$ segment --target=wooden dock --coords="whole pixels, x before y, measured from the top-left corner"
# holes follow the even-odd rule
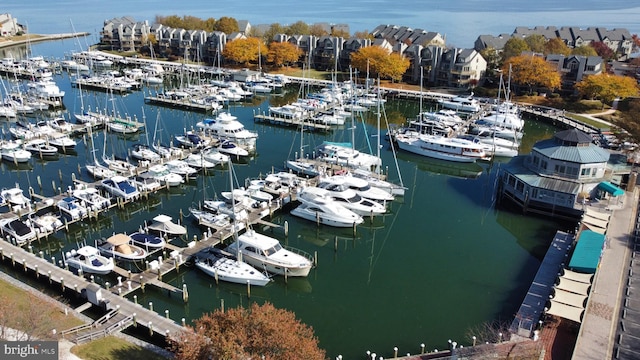
[[[526,338],[530,338],[537,327],[551,294],[559,273],[563,267],[563,263],[567,260],[566,256],[575,239],[575,235],[566,232],[558,231],[555,235],[553,240],[519,309],[510,327],[510,332]]]
[[[210,112],[214,111],[214,106],[210,103],[200,103],[191,101],[191,98],[187,97],[183,98],[177,98],[175,99],[163,96],[156,95],[156,96],[149,95],[144,97],[145,103],[155,104],[165,106],[182,108],[183,109],[199,111],[206,112]]]
[[[263,114],[254,114],[254,122],[258,122],[267,123],[286,126],[294,126],[296,127],[303,126],[308,129],[317,130],[328,131],[332,129],[332,126],[314,121],[312,117],[308,117],[294,118],[286,117],[274,116]]]

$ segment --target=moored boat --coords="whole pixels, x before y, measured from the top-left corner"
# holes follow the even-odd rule
[[[240,284],[248,284],[254,286],[266,286],[271,280],[267,275],[247,263],[235,258],[231,253],[215,248],[211,247],[196,254],[195,259],[195,266],[208,275],[223,281]]]

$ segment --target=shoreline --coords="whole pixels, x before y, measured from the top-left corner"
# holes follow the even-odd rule
[[[11,40],[11,39],[0,41],[0,49],[32,43],[48,41],[59,40],[76,37],[85,37],[91,34],[88,32],[78,32],[74,33],[47,34],[43,35],[37,34],[30,35],[26,38],[21,40]]]

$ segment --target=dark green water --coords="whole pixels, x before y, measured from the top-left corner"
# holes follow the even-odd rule
[[[429,349],[446,348],[448,338],[465,345],[470,343],[468,329],[484,322],[499,320],[510,322],[530,284],[548,244],[556,230],[567,225],[495,209],[495,179],[501,163],[461,166],[436,162],[401,153],[398,159],[407,194],[389,205],[390,214],[359,226],[355,237],[351,231],[322,228],[284,213],[277,214],[271,221],[280,224],[289,223],[289,237],[281,229],[265,230],[284,243],[318,255],[319,264],[306,279],[290,279],[286,285],[281,277],[265,288],[253,288],[249,300],[245,286],[221,284],[193,269],[186,269],[162,279],[179,287],[187,283],[190,296],[188,303],[152,289],[136,294],[139,302],[146,305],[153,300],[155,310],[162,314],[166,308],[178,323],[183,316],[189,321],[224,304],[228,307],[266,301],[295,312],[302,321],[312,326],[329,357],[361,358],[368,349],[390,358],[396,345],[402,354],[419,352],[421,342]],[[148,200],[128,206],[124,211],[109,211],[97,221],[72,226],[69,233],[60,232],[39,247],[50,257],[61,258],[61,253],[74,247],[78,241],[92,242],[97,238],[121,231],[131,232],[156,215],[162,213],[178,218],[181,210],[186,216],[190,205],[229,188],[228,172],[217,170],[191,183],[153,196]],[[257,155],[246,163],[233,166],[239,180],[257,176],[278,168],[300,148],[297,130],[253,123],[253,111],[268,109],[269,102],[282,103],[289,98],[275,97],[254,100],[251,104],[233,105],[229,110],[249,128],[259,132]],[[91,158],[91,141],[82,138],[74,154],[63,156],[54,161],[32,161],[29,167],[18,169],[4,161],[0,167],[0,186],[5,187],[18,183],[25,191],[30,186],[43,195],[53,195],[52,181],[63,188],[71,184],[71,173],[87,181],[91,180],[81,167]],[[116,99],[117,110],[142,117],[144,107],[148,134],[151,139],[158,119],[164,140],[201,120],[205,115],[143,104],[141,91]],[[145,135],[130,139],[121,138],[99,132],[93,138],[99,157],[105,145],[108,154],[124,156],[131,143],[147,140]],[[385,108],[386,117],[395,124],[418,112],[418,103],[390,101]],[[552,135],[553,129],[543,124],[527,123],[524,150],[528,151],[535,141]],[[65,107],[71,112],[79,108],[79,90],[71,88],[66,75],[55,78],[60,87],[66,90]],[[349,141],[351,132],[343,129],[329,134],[305,134],[305,142],[313,147],[326,138]],[[382,155],[393,179],[397,178],[392,153],[384,141]],[[85,103],[109,104],[106,94],[90,92],[83,97]],[[375,144],[375,115],[366,119],[369,143]],[[363,125],[359,125],[355,137],[361,150],[366,147]],[[185,218],[190,236],[202,234],[190,218]],[[297,90],[293,88],[289,97],[295,97]],[[115,282],[114,277],[100,280]]]

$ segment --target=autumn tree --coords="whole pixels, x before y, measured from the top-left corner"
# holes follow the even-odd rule
[[[374,38],[374,36],[367,30],[363,30],[365,31],[356,32],[353,34],[354,38],[359,39],[366,39],[373,40]]]
[[[296,46],[288,42],[273,42],[269,44],[266,59],[267,57],[267,62],[279,67],[298,61],[301,55],[302,55],[302,51]]]
[[[265,44],[260,38],[250,37],[245,39],[237,39],[227,43],[223,51],[223,56],[228,60],[246,65],[247,65],[251,62],[257,62],[259,53],[265,54]]]
[[[239,360],[254,359],[277,360],[281,359],[296,360],[325,360],[325,352],[318,347],[318,341],[313,333],[313,329],[297,320],[294,313],[286,310],[276,308],[270,303],[259,305],[254,303],[248,308],[239,307],[225,311],[219,310],[204,315],[195,321],[194,325],[176,337],[170,340],[170,348],[174,352],[176,360],[217,359]]]
[[[543,55],[555,54],[559,54],[567,56],[571,53],[571,50],[561,38],[557,37],[551,39],[546,42],[543,51]]]
[[[531,50],[528,45],[523,38],[515,37],[511,37],[504,45],[502,54],[503,56],[503,62],[506,62],[510,57],[520,56],[523,52]]]
[[[323,26],[318,24],[313,24],[315,25],[311,25],[309,30],[309,34],[318,37],[329,35],[329,33]]]
[[[636,80],[630,77],[602,73],[604,74],[593,75],[587,76],[575,85],[576,88],[581,95],[581,96],[592,99],[599,99],[603,105],[612,103],[615,98],[624,98],[638,95],[638,86]]]
[[[543,53],[545,48],[546,43],[547,41],[545,37],[539,34],[532,34],[525,37],[524,40],[527,44],[529,48],[529,50],[538,53]]]
[[[511,79],[513,83],[523,86],[527,86],[530,93],[535,88],[544,88],[555,89],[560,87],[561,83],[561,78],[559,73],[555,67],[547,62],[540,56],[524,55],[520,55],[508,59],[503,66],[502,71],[507,74],[511,69]]]
[[[332,29],[330,35],[336,37],[347,39],[351,36],[350,35],[348,31],[339,29]]]
[[[239,26],[237,21],[235,18],[227,17],[222,17],[215,22],[214,30],[216,31],[220,31],[226,34],[228,34],[239,31]]]
[[[607,62],[612,60],[615,58],[615,54],[613,50],[607,46],[604,42],[593,42],[589,44],[589,45],[594,48],[597,54],[601,57]]]
[[[393,80],[400,80],[402,76],[406,71],[410,65],[410,61],[399,54],[390,52],[382,47],[376,46],[370,46],[361,48],[357,51],[351,54],[351,65],[362,73],[368,70],[371,73],[381,78],[389,78]]]
[[[186,15],[182,17],[175,15],[170,15],[165,17],[161,16],[156,16],[155,22],[169,27],[176,28],[180,28],[188,30],[198,30],[213,31],[216,23],[215,19],[211,18],[204,20],[194,16],[190,16]]]
[[[584,45],[582,46],[576,47],[571,50],[571,54],[573,55],[586,56],[596,56],[598,55],[596,51],[593,47]]]

